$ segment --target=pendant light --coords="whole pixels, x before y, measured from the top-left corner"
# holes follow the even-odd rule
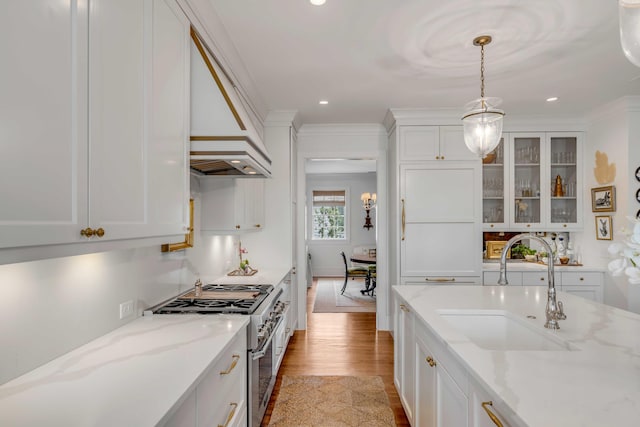
[[[504,111],[496,108],[501,102],[501,98],[491,98],[485,97],[484,90],[484,46],[490,43],[492,40],[491,36],[483,35],[473,39],[473,45],[481,47],[481,66],[480,70],[481,82],[481,93],[480,98],[470,102],[465,107],[465,114],[462,118],[463,123],[465,143],[470,151],[482,158],[495,149],[499,143],[502,134]]]
[[[619,10],[620,36],[621,47],[628,60],[636,66],[640,67],[640,0],[618,0]]]

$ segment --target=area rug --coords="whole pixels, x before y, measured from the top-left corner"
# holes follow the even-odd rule
[[[395,426],[394,415],[389,403],[382,378],[378,376],[283,376],[280,390],[268,425],[276,427],[307,426],[337,427],[348,426]]]
[[[363,295],[360,291],[365,288],[364,279],[349,279],[344,294],[341,295],[340,291],[344,283],[344,278],[319,278],[317,282],[313,313],[329,313],[352,312],[376,312],[376,301],[375,297],[367,295]]]

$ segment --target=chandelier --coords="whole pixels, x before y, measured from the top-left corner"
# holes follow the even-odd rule
[[[492,39],[490,35],[477,36],[473,41],[473,45],[481,47],[481,65],[480,69],[481,83],[481,89],[480,98],[470,102],[465,107],[465,113],[462,119],[464,131],[464,137],[465,143],[469,150],[482,158],[495,149],[499,142],[501,137],[503,124],[504,111],[496,108],[501,102],[501,98],[493,98],[485,97],[484,88],[484,46],[490,43]]]
[[[618,0],[619,9],[620,37],[621,47],[628,60],[636,66],[640,67],[640,0]]]

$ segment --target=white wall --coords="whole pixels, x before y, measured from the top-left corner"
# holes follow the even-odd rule
[[[199,198],[195,197],[195,226],[196,232],[194,248],[167,254],[161,253],[159,245],[147,246],[142,242],[138,248],[4,265],[0,266],[0,371],[0,384],[31,370],[138,317],[144,309],[161,302],[192,286],[198,273],[203,277],[218,277],[225,274],[225,262],[234,258],[237,238],[229,236],[199,236]],[[135,301],[136,316],[119,320],[119,304],[129,300]]]
[[[585,202],[584,233],[577,236],[583,255],[583,263],[606,269],[610,259],[607,249],[611,241],[598,241],[595,236],[594,214],[591,210],[591,188],[602,186],[595,179],[593,170],[595,166],[595,152],[599,151],[607,154],[609,162],[616,165],[616,177],[612,183],[616,188],[616,211],[611,213],[614,232],[614,240],[619,241],[623,238],[617,233],[621,228],[630,226],[628,216],[634,215],[640,206],[635,200],[635,190],[640,187],[640,183],[635,183],[634,172],[640,164],[640,146],[637,142],[640,135],[640,114],[638,110],[638,99],[623,98],[601,108],[590,117],[585,150],[585,179],[584,198]],[[640,287],[628,283],[626,277],[613,277],[607,272],[605,276],[604,303],[640,313]]]
[[[344,276],[344,265],[339,252],[344,251],[347,256],[352,253],[357,246],[367,246],[375,248],[376,244],[375,234],[378,227],[376,223],[376,209],[372,210],[370,214],[374,227],[368,230],[363,227],[365,220],[365,214],[360,197],[363,192],[376,193],[376,173],[352,173],[348,174],[309,174],[306,181],[307,195],[307,200],[312,200],[312,191],[317,190],[346,190],[347,204],[346,208],[347,216],[346,222],[347,232],[347,240],[333,241],[311,240],[311,202],[307,208],[307,243],[311,257],[313,276]]]

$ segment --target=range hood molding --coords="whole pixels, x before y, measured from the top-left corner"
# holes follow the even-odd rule
[[[197,176],[226,176],[271,177],[271,160],[265,146],[244,109],[233,84],[212,53],[201,40],[193,27],[191,33],[192,42],[191,57],[192,76],[191,83],[191,143],[190,152],[191,168]]]

